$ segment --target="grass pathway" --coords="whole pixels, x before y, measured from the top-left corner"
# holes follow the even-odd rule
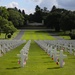
[[[54,61],[50,59],[50,58],[38,45],[32,41],[29,52],[27,64],[26,64],[24,72],[26,75],[50,75],[50,69],[53,68],[58,68],[60,67],[56,65]]]
[[[20,68],[20,64],[19,66],[18,61],[17,53],[18,55],[21,49],[22,49],[25,44],[22,44],[22,45],[18,47],[13,50],[12,50],[7,53],[2,57],[0,57],[0,75],[75,75],[75,70],[74,72],[75,68],[75,56],[68,54],[70,53],[65,53],[69,56],[65,59],[66,65],[65,64],[64,68],[60,68],[58,64],[57,66],[54,61],[47,55],[48,54],[44,52],[33,40],[42,39],[42,40],[49,39],[56,39],[48,35],[48,33],[37,31],[31,31],[33,32],[29,31],[26,31],[25,34],[22,39],[27,40],[32,39],[32,40],[29,52],[28,57],[27,63],[24,68]]]
[[[34,42],[32,41],[29,52],[29,55],[26,66],[24,68],[20,68],[20,65],[18,63],[18,59],[17,54],[19,54],[20,50],[23,48],[24,44],[22,44],[22,45],[18,47],[13,50],[10,51],[4,55],[5,56],[0,57],[0,75],[45,75],[47,70],[50,71],[48,70],[51,66],[52,65],[56,66],[53,64],[55,64],[52,60],[48,60],[50,59],[46,53]],[[52,62],[54,63],[49,63]]]
[[[21,49],[22,49],[25,44],[26,43],[23,44],[16,48],[8,52],[1,57],[0,58],[0,75],[18,75],[16,74],[20,68],[18,64],[18,61],[17,54],[19,54]]]
[[[25,44],[22,44],[22,45],[18,47],[13,50],[12,50],[7,53],[2,57],[0,57],[0,75],[75,75],[75,70],[74,72],[75,68],[75,56],[71,55],[68,53],[66,54],[69,56],[65,59],[66,65],[65,64],[64,68],[60,68],[58,64],[57,66],[54,61],[46,54],[48,53],[46,53],[32,40],[29,52],[28,57],[27,63],[24,68],[20,68],[20,66],[17,61],[18,61],[17,53],[18,55],[21,49],[22,49]]]
[[[22,38],[20,39],[25,40],[53,40],[57,39],[51,36],[49,36],[51,35],[44,31],[38,31],[40,30],[34,31],[28,30],[30,31],[25,31],[25,32]]]
[[[70,53],[64,53],[68,55],[69,56],[65,59],[66,65],[65,64],[64,68],[60,68],[58,64],[57,66],[54,61],[47,55],[48,54],[44,52],[37,44],[32,41],[29,53],[29,58],[26,65],[25,70],[25,74],[28,75],[32,75],[30,74],[35,75],[72,75],[73,74],[74,75],[75,73],[74,68],[75,70],[75,59],[74,61],[75,57],[74,56],[69,54]]]

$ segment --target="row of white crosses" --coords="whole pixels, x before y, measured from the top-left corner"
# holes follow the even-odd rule
[[[58,47],[59,50],[64,49],[64,51],[66,51],[67,53],[67,50],[70,54],[74,54],[75,56],[75,40],[51,40],[53,41],[49,40],[43,40],[50,45],[54,45],[54,46]]]
[[[19,40],[0,40],[0,56],[1,56],[7,52],[17,47],[23,43],[27,41]]]
[[[63,54],[63,50],[60,50],[60,52],[56,50],[58,49],[55,47],[53,48],[52,44],[51,46],[43,41],[39,40],[41,41],[37,41],[35,40],[36,43],[44,50],[45,50],[46,53],[47,51],[48,56],[49,54],[51,58],[58,64],[59,63],[60,67],[63,67],[64,65],[64,61],[63,61],[65,57],[66,57],[68,56]],[[59,58],[59,61],[58,60]]]
[[[21,53],[16,55],[19,57],[18,63],[19,63],[21,67],[25,67],[23,66],[26,65],[26,61],[28,58],[28,54],[30,46],[31,40],[29,40],[25,45],[20,52]]]

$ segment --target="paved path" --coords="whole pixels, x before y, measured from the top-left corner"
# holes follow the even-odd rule
[[[13,40],[17,40],[21,39],[21,38],[23,35],[25,31],[25,29],[21,29],[19,33]],[[56,33],[49,33],[49,34],[59,40],[65,40],[61,37]],[[51,29],[38,29],[41,31],[49,31]],[[28,30],[30,29],[26,29],[26,31]],[[33,30],[32,29],[32,31],[33,31]]]
[[[56,33],[49,33],[49,34],[58,40],[65,40],[61,37]]]
[[[64,40],[62,37],[58,36],[52,36],[54,37],[58,40]]]
[[[18,34],[13,40],[20,40],[23,35],[25,31],[26,30],[20,30],[20,32]]]

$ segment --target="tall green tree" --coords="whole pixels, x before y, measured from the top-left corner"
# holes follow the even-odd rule
[[[2,32],[4,27],[8,22],[8,20],[0,16],[0,34]]]
[[[16,29],[11,21],[9,21],[6,19],[0,16],[0,33],[5,33],[5,39],[7,35],[7,34],[11,33],[11,34],[15,32],[17,29]]]
[[[8,21],[8,23],[4,25],[3,31],[5,34],[5,38],[7,38],[7,34],[8,36],[9,32],[11,37],[13,33],[16,32],[17,29],[16,29],[11,21]]]
[[[35,11],[36,12],[41,10],[41,8],[37,5],[36,4]]]
[[[42,12],[41,8],[37,5],[35,9],[35,12],[33,18],[34,16],[34,21],[37,22],[41,22],[42,20]]]
[[[13,23],[15,27],[19,27],[24,25],[24,16],[19,12],[13,8],[14,9],[8,9],[9,15],[9,21],[13,21],[11,22]]]
[[[41,22],[43,18],[42,17],[42,12],[40,11],[38,11],[34,13],[34,21],[37,22]]]
[[[60,22],[61,14],[57,12],[53,12],[49,14],[46,19],[46,24],[48,28],[53,28],[57,31],[60,31],[60,24],[59,26]]]
[[[60,22],[60,26],[61,28],[64,32],[68,30],[71,31],[73,29],[75,29],[75,14],[73,12],[69,11],[68,11],[62,15]]]
[[[56,7],[54,4],[51,10],[51,12],[55,12],[57,8]]]
[[[1,6],[0,9],[0,16],[5,17],[3,18],[8,19],[9,14],[6,8]]]

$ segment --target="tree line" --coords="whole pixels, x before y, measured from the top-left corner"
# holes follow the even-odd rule
[[[13,8],[9,8],[3,7],[1,5],[0,10],[0,35],[2,32],[6,34],[6,37],[9,33],[12,34],[16,31],[18,27],[26,27],[27,25],[27,20],[29,20],[31,22],[41,22],[43,19],[45,23],[44,22],[44,26],[51,29],[55,29],[55,31],[58,31],[63,30],[64,32],[68,30],[71,31],[73,30],[71,29],[75,29],[75,11],[67,10],[62,8],[58,8],[55,6],[53,6],[51,10],[48,10],[45,6],[43,9],[37,5],[35,8],[35,12],[33,14],[29,14],[29,15],[24,12],[26,11],[19,9],[15,8],[17,7]]]
[[[21,13],[21,10],[16,8],[17,7],[13,8],[9,8],[3,7],[1,5],[0,10],[0,36],[1,34],[1,33],[5,33],[5,38],[10,37],[11,37],[11,36],[17,29],[17,27],[20,27],[27,24],[25,24],[26,22],[25,14],[24,9]]]
[[[30,14],[29,16],[29,20],[32,21],[40,22],[42,19],[45,21],[44,27],[45,25],[46,27],[51,29],[55,29],[55,31],[58,31],[63,30],[64,32],[68,30],[68,31],[72,31],[72,29],[75,29],[75,11],[67,10],[63,8],[56,8],[56,6],[53,6],[51,10],[50,11],[45,7],[42,9],[37,5],[35,9],[35,10],[34,14]]]

